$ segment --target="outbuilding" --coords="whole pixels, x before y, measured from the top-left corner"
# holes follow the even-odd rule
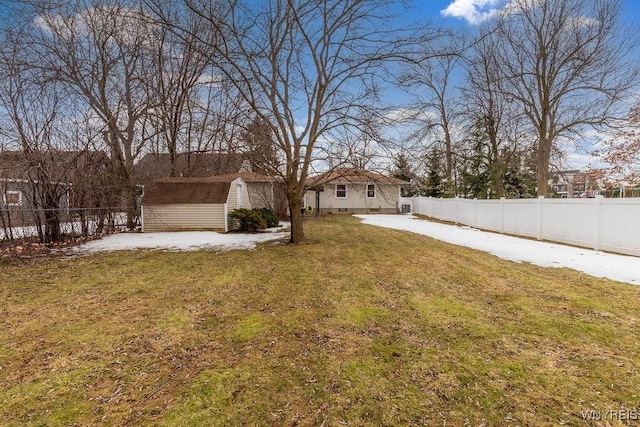
[[[145,186],[142,202],[142,232],[193,230],[229,231],[228,213],[239,208],[251,208],[246,182],[240,178],[214,176],[205,178],[179,178],[175,177],[156,179]]]

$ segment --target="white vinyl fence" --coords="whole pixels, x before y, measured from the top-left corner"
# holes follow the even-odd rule
[[[406,204],[410,201],[413,212],[441,220],[497,232],[558,242],[579,246],[631,255],[640,256],[640,198],[606,198],[599,196],[592,199],[521,199],[475,200],[454,198],[446,199],[419,197],[404,199],[401,203]]]

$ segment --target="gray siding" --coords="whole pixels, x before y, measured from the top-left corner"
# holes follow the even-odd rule
[[[274,187],[273,183],[253,182],[249,182],[247,185],[248,192],[251,205],[252,208],[267,208],[274,209],[275,204],[274,201]]]
[[[332,183],[324,185],[324,191],[320,192],[320,213],[397,213],[399,208],[399,186],[388,184],[381,184],[375,183],[375,197],[369,199],[366,194],[366,184],[362,183],[354,183],[346,184],[347,188],[347,198],[336,198],[336,185]],[[308,191],[305,195],[305,205],[316,209],[316,195],[315,191]]]

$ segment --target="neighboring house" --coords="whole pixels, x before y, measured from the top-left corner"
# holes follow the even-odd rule
[[[176,154],[172,167],[171,155],[167,153],[149,153],[143,156],[135,165],[135,175],[139,184],[145,184],[156,179],[168,177],[208,177],[216,175],[223,175],[242,172],[252,171],[252,166],[248,156],[236,153],[192,153],[188,152]]]
[[[597,183],[593,181],[587,173],[581,172],[578,170],[566,170],[553,173],[549,181],[551,197],[566,198],[577,198],[596,197],[594,196],[600,192],[597,187]]]
[[[253,172],[241,172],[237,173],[228,174],[217,176],[220,178],[233,179],[240,178],[246,183],[250,202],[252,208],[268,208],[277,211],[275,200],[276,200],[276,194],[279,190],[281,186],[275,178]]]
[[[162,178],[151,182],[145,186],[142,202],[142,232],[193,230],[200,230],[229,231],[228,213],[238,208],[251,208],[246,184],[241,178],[221,177],[209,177],[205,178]]]
[[[338,213],[395,213],[400,212],[401,188],[409,185],[409,182],[383,175],[375,172],[353,168],[338,168],[319,176],[308,179],[303,204],[307,211],[312,210],[317,214]]]
[[[57,154],[52,152],[31,153],[31,158],[27,159],[23,151],[5,151],[0,153],[0,227],[4,228],[31,225],[42,224],[44,220],[43,209],[60,209],[60,213],[67,214],[69,205],[69,198],[72,186],[69,182],[56,181],[63,178],[55,173],[47,174],[49,161],[47,161]],[[51,176],[50,180],[42,180],[41,176]]]
[[[110,165],[110,160],[104,151],[92,151],[88,150],[78,151],[48,150],[44,151],[34,151],[27,154],[23,151],[8,151],[0,152],[0,179],[6,183],[12,181],[21,187],[23,201],[32,200],[31,204],[26,208],[33,208],[42,207],[42,201],[34,200],[36,194],[40,199],[52,191],[52,186],[60,186],[65,187],[64,196],[70,198],[67,204],[71,207],[102,207],[100,204],[104,198],[103,193],[107,187],[111,188],[112,184],[107,181]],[[57,187],[56,192],[61,193]]]

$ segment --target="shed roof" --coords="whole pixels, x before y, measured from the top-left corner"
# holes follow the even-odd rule
[[[163,178],[153,181],[146,185],[142,202],[143,205],[194,204],[219,204],[226,203],[231,183],[236,180],[223,177],[193,178],[177,178]]]

